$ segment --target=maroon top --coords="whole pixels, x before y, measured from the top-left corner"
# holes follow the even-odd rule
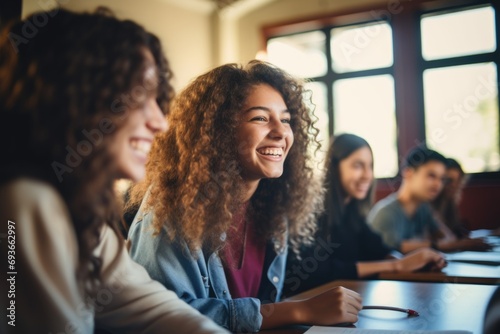
[[[265,253],[265,243],[258,239],[253,220],[246,217],[246,209],[248,205],[246,202],[238,214],[234,214],[233,223],[227,234],[227,244],[222,251],[224,260],[224,269],[228,285],[232,298],[257,297],[260,285],[264,263]]]

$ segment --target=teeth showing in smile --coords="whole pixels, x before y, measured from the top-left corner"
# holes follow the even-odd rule
[[[151,147],[151,143],[147,141],[141,140],[132,140],[131,143],[131,145],[133,149],[142,153],[147,154],[149,153]]]
[[[262,149],[258,149],[257,152],[263,155],[280,156],[284,155],[283,154],[283,149],[281,148],[260,148]]]

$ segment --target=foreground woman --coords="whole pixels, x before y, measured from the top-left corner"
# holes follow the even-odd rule
[[[280,70],[264,62],[252,61],[247,66],[223,65],[197,78],[178,96],[171,115],[171,131],[159,137],[152,151],[151,160],[148,165],[146,182],[132,191],[131,207],[138,205],[146,195],[129,233],[132,257],[146,268],[151,276],[176,292],[180,297],[224,327],[236,332],[253,331],[298,323],[327,325],[346,322],[356,322],[362,298],[356,293],[340,286],[311,299],[295,302],[281,302],[288,242],[295,253],[302,243],[310,242],[321,201],[321,191],[315,184],[309,162],[308,149],[316,147],[311,117],[303,99],[304,88],[301,83]]]
[[[1,321],[0,332],[33,333],[93,333],[96,328],[125,333],[214,333],[225,332],[147,275],[144,269],[130,259],[117,229],[121,214],[113,189],[113,182],[120,177],[138,181],[144,176],[147,152],[155,134],[167,128],[163,113],[167,112],[172,89],[169,83],[171,73],[158,39],[133,22],[117,20],[104,11],[92,14],[78,14],[59,9],[46,13],[37,13],[10,27],[0,36],[0,111],[2,119],[0,133],[4,157],[0,170],[0,233],[9,237],[1,245],[3,264],[9,263],[9,293],[2,289],[1,305],[8,318]],[[47,17],[47,23],[28,39],[23,37],[27,26]]]

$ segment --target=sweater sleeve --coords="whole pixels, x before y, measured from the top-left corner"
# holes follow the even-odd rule
[[[17,180],[0,187],[0,205],[2,220],[0,233],[7,233],[7,224],[14,226],[15,263],[11,271],[18,274],[10,275],[15,281],[15,297],[10,300],[9,304],[14,301],[15,326],[8,325],[7,332],[18,333],[92,333],[94,325],[92,313],[85,305],[75,276],[78,260],[77,240],[70,222],[69,214],[63,201],[53,188],[44,183],[28,180]],[[2,262],[7,260],[3,257],[8,252],[3,248],[7,245],[2,241]],[[5,294],[1,292],[2,310],[6,309],[4,302]]]
[[[102,276],[103,281],[95,296],[83,298],[83,291],[76,277],[78,262],[78,253],[77,240],[66,205],[56,190],[44,183],[32,181],[16,181],[0,189],[2,199],[9,199],[0,203],[2,219],[9,220],[15,223],[16,251],[16,287],[15,300],[17,320],[14,327],[8,326],[6,330],[15,333],[92,333],[95,326],[119,331],[123,333],[164,333],[166,328],[176,333],[226,333],[211,321],[189,307],[172,293],[150,279],[145,270],[131,260],[123,247],[118,249],[119,243],[116,234],[106,226],[102,231],[101,245],[94,252],[103,259]],[[6,224],[1,224],[1,233],[5,232]],[[4,294],[2,294],[2,310],[4,305]],[[4,245],[2,241],[2,254],[4,254]]]
[[[103,260],[103,276],[104,282],[103,287],[98,290],[94,304],[96,305],[95,314],[97,326],[111,330],[118,330],[122,333],[162,333],[166,330],[177,333],[227,333],[221,328],[177,297],[175,293],[166,289],[159,283],[151,279],[143,267],[132,261],[125,248],[119,246],[118,238],[112,230],[107,227],[103,230],[101,244],[97,250]]]
[[[361,225],[360,241],[361,249],[362,249],[360,261],[370,261],[383,260],[390,254],[392,250],[383,242],[381,237],[376,233],[364,222]]]
[[[359,276],[356,266],[356,262],[347,261],[343,261],[336,259],[330,259],[324,262],[318,261],[313,258],[303,258],[299,260],[291,256],[287,261],[286,278],[283,293],[286,298],[293,296],[297,294],[338,279],[355,279]]]
[[[286,274],[286,278],[284,286],[284,293],[287,298],[299,293],[327,283],[337,279],[356,279],[358,276],[356,262],[352,261],[346,261],[335,258],[334,251],[338,244],[321,240],[317,244],[303,249],[301,253],[301,259],[298,259],[295,255],[290,253],[287,259]]]

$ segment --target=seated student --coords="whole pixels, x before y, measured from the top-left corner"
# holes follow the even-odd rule
[[[453,251],[467,249],[466,245],[460,242],[446,238],[434,216],[429,203],[437,197],[443,187],[446,169],[446,158],[437,152],[429,149],[424,145],[419,145],[411,150],[405,158],[402,168],[402,182],[398,191],[375,204],[367,218],[374,231],[381,235],[384,242],[391,247],[405,253],[421,247],[432,247],[442,251]]]
[[[284,279],[288,239],[292,245],[292,251],[298,251],[299,244],[310,240],[321,201],[321,192],[313,181],[313,172],[309,165],[309,150],[318,144],[310,136],[316,132],[308,109],[303,100],[303,84],[272,65],[256,60],[243,67],[233,64],[220,66],[195,79],[177,98],[171,113],[171,131],[158,137],[152,150],[145,183],[132,189],[130,203],[132,207],[147,193],[129,232],[132,257],[146,268],[151,276],[176,292],[180,297],[224,327],[236,332],[244,332],[302,323],[324,325],[357,321],[357,315],[361,307],[361,297],[353,291],[339,287],[312,298],[297,302],[280,302]]]
[[[428,265],[440,269],[446,264],[441,254],[428,248],[417,250],[401,258],[394,253],[366,223],[366,215],[371,206],[372,194],[375,186],[373,171],[373,156],[369,144],[361,137],[351,134],[342,134],[332,139],[326,159],[326,188],[325,213],[319,220],[315,244],[302,250],[300,260],[292,254],[287,259],[287,278],[285,282],[286,295],[292,295],[336,279],[350,279],[361,278],[388,271],[413,271]]]
[[[478,238],[472,239],[468,237],[469,231],[465,228],[460,216],[458,205],[461,199],[462,189],[466,182],[467,177],[458,161],[451,158],[446,158],[446,173],[444,186],[440,194],[430,203],[433,209],[441,229],[449,241],[454,243],[458,248],[473,250],[487,250],[492,247],[482,239]]]
[[[462,224],[459,213],[458,204],[461,198],[462,189],[466,182],[466,176],[461,166],[456,160],[447,157],[446,162],[446,168],[445,183],[443,188],[439,195],[431,202],[431,204],[440,221],[444,223],[451,232],[458,238],[462,238],[467,237],[469,233]]]
[[[134,22],[118,20],[104,9],[92,14],[77,14],[59,8],[46,13],[36,13],[23,21],[15,23],[2,33],[0,44],[0,132],[4,158],[0,170],[0,234],[7,236],[0,244],[3,262],[11,255],[11,271],[18,274],[9,274],[11,294],[2,289],[1,303],[4,315],[0,327],[1,333],[93,333],[94,329],[130,333],[164,333],[166,329],[176,333],[218,333],[227,332],[150,278],[144,268],[131,260],[117,229],[121,214],[113,190],[113,183],[118,178],[141,179],[145,173],[145,163],[150,144],[155,134],[167,128],[164,116],[173,93],[169,80],[172,73],[162,52],[159,40]],[[28,37],[23,35],[25,28],[41,17],[47,17],[46,24]],[[6,267],[2,267],[2,284],[6,283]]]

